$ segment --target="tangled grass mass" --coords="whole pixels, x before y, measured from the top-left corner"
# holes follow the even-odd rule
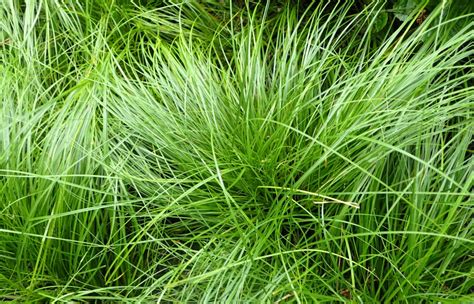
[[[2,0],[0,10],[0,300],[21,303],[83,303],[87,302],[172,303],[311,303],[329,302],[372,303],[474,303],[473,175],[474,89],[474,13],[472,1],[407,1],[416,5],[400,12],[400,1],[248,1]]]

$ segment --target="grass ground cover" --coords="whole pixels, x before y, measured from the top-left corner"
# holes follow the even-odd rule
[[[472,302],[474,290],[473,188],[474,74],[474,14],[471,6],[445,0],[436,5],[421,4],[403,20],[397,19],[389,6],[380,1],[301,3],[279,1],[271,3],[205,1],[201,2],[4,0],[0,8],[0,299],[17,302],[252,302],[256,303],[377,302]]]

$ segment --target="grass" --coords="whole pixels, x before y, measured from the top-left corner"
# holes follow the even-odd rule
[[[384,33],[374,33],[374,16],[384,11],[377,1],[356,12],[349,2],[337,5],[316,4],[305,10],[292,5],[250,7],[209,2],[172,3],[112,1],[106,5],[99,1],[8,1],[0,3],[0,136],[0,298],[16,302],[253,302],[258,303],[369,302],[471,302],[473,298],[473,137],[474,24],[472,10],[454,10],[451,1],[442,1],[419,26],[415,17],[403,23],[393,20]]]

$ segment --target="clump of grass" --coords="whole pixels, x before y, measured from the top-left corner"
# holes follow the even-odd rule
[[[2,44],[0,48],[0,97],[2,101],[0,151],[0,295],[4,300],[69,302],[74,301],[283,302],[346,301],[350,298],[359,302],[468,301],[472,295],[472,207],[473,63],[473,14],[452,12],[448,1],[436,8],[420,26],[414,26],[415,18],[377,38],[371,34],[372,18],[381,11],[376,2],[355,15],[349,3],[335,6],[314,5],[305,11],[287,4],[276,14],[263,5],[241,11],[229,6],[218,15],[215,4],[128,5],[113,1],[108,7],[92,1],[57,5],[52,1],[24,2],[8,1],[0,6]]]

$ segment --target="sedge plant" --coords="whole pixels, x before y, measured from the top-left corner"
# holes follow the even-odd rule
[[[80,1],[5,1],[0,4],[0,101],[0,299],[21,302],[236,302],[273,303],[362,302],[469,302],[473,300],[473,134],[474,26],[470,10],[454,10],[454,1],[442,1],[420,25],[415,14],[404,22],[393,20],[388,31],[374,33],[374,18],[385,11],[377,0],[356,12],[350,2],[334,4],[316,3],[306,8],[286,3],[276,10],[270,5],[177,2]]]

